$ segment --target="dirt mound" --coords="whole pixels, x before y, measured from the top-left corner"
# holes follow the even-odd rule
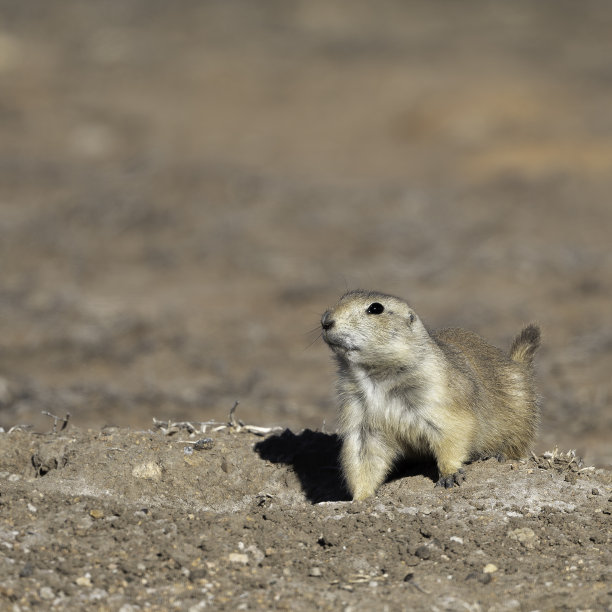
[[[434,488],[432,466],[401,467],[371,501],[348,502],[338,471],[339,440],[335,434],[306,430],[296,434],[288,430],[264,438],[228,427],[207,433],[157,430],[138,432],[111,427],[99,431],[71,429],[44,435],[18,430],[0,434],[0,533],[2,541],[0,607],[22,611],[42,606],[75,609],[159,610],[244,609],[400,609],[469,610],[523,610],[607,609],[612,607],[610,533],[612,478],[609,472],[583,466],[574,454],[551,453],[518,462],[481,461],[468,466],[465,485],[451,490]]]

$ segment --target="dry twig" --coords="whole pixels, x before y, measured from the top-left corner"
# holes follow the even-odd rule
[[[67,412],[65,417],[59,417],[47,411],[42,411],[42,414],[51,418],[54,419],[53,429],[52,432],[54,434],[58,432],[57,427],[60,420],[62,424],[59,431],[63,431],[67,427],[71,414]]]
[[[240,402],[236,401],[230,410],[227,423],[214,421],[198,422],[174,422],[170,420],[164,421],[153,418],[154,427],[166,435],[172,435],[181,430],[186,430],[190,435],[199,434],[205,434],[210,426],[214,432],[227,429],[237,432],[244,430],[254,434],[262,436],[277,431],[282,431],[283,427],[264,427],[246,424],[235,417],[235,412]]]
[[[23,431],[27,432],[32,430],[33,426],[29,424],[18,424],[9,428],[9,430],[5,433],[10,434],[16,431]]]

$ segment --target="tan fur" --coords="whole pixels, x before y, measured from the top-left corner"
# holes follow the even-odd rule
[[[401,299],[381,293],[358,290],[346,293],[322,318],[323,337],[335,354],[339,372],[338,387],[340,402],[340,433],[343,439],[341,462],[345,480],[354,499],[363,499],[374,494],[398,458],[407,456],[432,455],[437,462],[441,486],[459,485],[461,465],[470,460],[489,456],[522,457],[530,450],[538,423],[538,409],[532,381],[531,361],[539,343],[540,333],[538,327],[531,324],[516,337],[509,355],[488,344],[476,334],[460,329],[449,329],[429,333],[413,310]],[[383,305],[383,313],[366,312],[373,303]]]

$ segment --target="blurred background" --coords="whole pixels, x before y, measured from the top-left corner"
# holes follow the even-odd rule
[[[52,423],[40,410],[72,415],[71,423],[88,429],[110,424],[148,428],[152,417],[185,420],[225,419],[235,399],[240,401],[239,418],[262,425],[335,429],[334,364],[318,335],[319,315],[348,288],[366,287],[406,297],[430,327],[463,325],[505,348],[524,323],[539,321],[545,340],[536,364],[543,412],[538,450],[576,448],[591,464],[612,465],[612,201],[612,4],[590,1],[343,2],[330,0],[224,1],[107,0],[103,2],[0,0],[0,426],[28,423],[45,432]]]

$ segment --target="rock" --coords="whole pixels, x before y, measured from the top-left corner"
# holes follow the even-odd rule
[[[228,558],[231,563],[239,563],[244,565],[248,564],[249,558],[247,554],[243,553],[230,553]]]
[[[491,573],[485,573],[471,572],[466,576],[466,580],[470,580],[474,579],[478,581],[483,584],[488,584],[492,581],[492,577]]]
[[[253,545],[251,545],[245,549],[247,553],[248,552],[251,553],[256,563],[261,563],[265,557],[265,553],[258,548],[257,546]]]
[[[104,589],[98,588],[94,588],[90,593],[89,597],[90,601],[101,601],[107,599],[108,595],[108,592]]]
[[[190,570],[189,575],[189,580],[192,582],[198,582],[206,578],[208,574],[207,568],[201,567],[203,568],[198,568]]]
[[[34,568],[33,567],[30,563],[26,563],[23,567],[19,573],[19,577],[23,578],[30,577],[33,573]]]
[[[194,443],[193,449],[197,451],[202,450],[210,450],[214,445],[214,440],[211,438],[201,438]]]
[[[489,563],[484,566],[483,571],[486,574],[491,574],[498,571],[498,567],[494,564],[493,563]]]
[[[320,568],[316,567],[311,567],[309,571],[309,575],[314,577],[318,577],[322,576],[322,572],[321,572]]]
[[[428,560],[431,556],[431,552],[430,547],[426,545],[422,545],[417,548],[415,552],[415,555],[419,558],[423,560]]]
[[[94,521],[91,516],[83,516],[75,521],[75,528],[84,531],[90,529],[94,523]]]
[[[535,533],[531,528],[526,527],[524,528],[519,528],[508,532],[508,537],[513,540],[517,541],[524,547],[528,549],[533,549],[537,543],[538,539]]]
[[[159,480],[162,475],[162,469],[157,463],[153,462],[148,462],[135,466],[132,470],[132,475],[136,478],[154,480]]]
[[[91,579],[89,575],[87,573],[86,575],[78,577],[75,582],[78,586],[91,587],[92,585]]]
[[[53,591],[50,587],[46,586],[47,587],[42,587],[39,592],[40,598],[46,601],[54,600],[55,596],[55,595]]]

